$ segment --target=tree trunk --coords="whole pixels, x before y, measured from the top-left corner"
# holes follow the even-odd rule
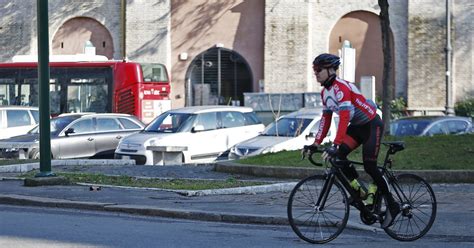
[[[392,49],[390,39],[390,28],[389,11],[389,7],[388,0],[378,0],[378,3],[381,10],[379,16],[381,24],[382,42],[383,53],[384,57],[383,70],[383,77],[382,81],[383,87],[383,96],[382,115],[384,126],[385,133],[389,133],[389,126],[391,117],[391,113],[390,104],[393,98],[392,71]]]

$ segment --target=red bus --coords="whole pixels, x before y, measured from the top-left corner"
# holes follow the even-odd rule
[[[50,108],[52,117],[63,113],[86,112],[108,113],[106,112],[128,113],[136,116],[145,123],[150,122],[154,117],[171,108],[171,102],[169,98],[170,90],[170,84],[168,74],[165,66],[158,63],[141,63],[126,61],[83,61],[79,62],[50,62]],[[0,63],[0,105],[15,105],[38,106],[38,95],[37,62],[11,62],[9,63]]]

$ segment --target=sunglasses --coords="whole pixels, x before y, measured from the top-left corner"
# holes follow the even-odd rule
[[[323,68],[315,67],[313,67],[314,72],[319,73],[323,70]]]

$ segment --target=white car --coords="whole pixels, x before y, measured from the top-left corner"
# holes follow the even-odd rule
[[[264,126],[258,119],[252,108],[244,107],[222,106],[193,106],[167,111],[156,118],[142,131],[124,138],[119,144],[115,152],[115,157],[119,159],[134,159],[138,165],[164,165],[174,163],[183,163],[212,162],[231,147],[240,142],[256,136],[264,130]]]
[[[229,159],[236,159],[268,153],[272,153],[287,150],[287,151],[300,149],[305,145],[309,145],[313,143],[319,126],[319,121],[322,114],[322,108],[304,108],[281,117],[276,121],[269,124],[263,132],[258,136],[239,143],[230,149],[229,154]],[[330,129],[323,143],[333,141],[336,134],[336,129],[338,121],[338,118],[333,115]]]
[[[0,139],[6,139],[11,137],[25,134],[39,123],[39,112],[37,107],[17,106],[0,106]]]

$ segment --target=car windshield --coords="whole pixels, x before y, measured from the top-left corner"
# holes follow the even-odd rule
[[[399,120],[392,123],[391,122],[390,129],[390,135],[395,136],[416,136],[422,134],[423,130],[432,122],[430,120],[426,120],[420,119],[418,120]]]
[[[301,134],[311,122],[313,119],[293,118],[282,118],[277,121],[272,123],[265,129],[261,135],[266,136],[278,136],[295,137]]]
[[[195,114],[184,113],[180,113],[166,112],[161,115],[151,122],[143,131],[144,132],[170,133],[173,133],[190,131],[193,123],[196,117]]]
[[[73,121],[79,118],[81,116],[63,116],[65,117],[60,117],[52,118],[50,121],[50,130],[52,134],[57,134],[60,132],[68,125]],[[39,125],[36,126],[36,127],[29,131],[29,133],[35,134],[39,133]]]

